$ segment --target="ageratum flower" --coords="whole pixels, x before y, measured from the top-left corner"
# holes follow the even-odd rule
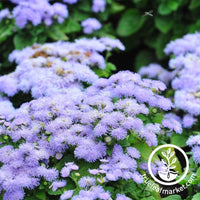
[[[83,28],[83,32],[86,34],[90,34],[94,31],[99,30],[102,26],[98,20],[94,18],[89,18],[83,21],[82,22],[81,24]]]
[[[99,12],[104,12],[106,5],[106,0],[93,0],[92,9],[92,11],[96,13]]]
[[[145,142],[150,146],[157,146],[157,136],[161,129],[160,124],[148,123],[144,123],[137,115],[148,115],[150,105],[163,110],[169,110],[173,105],[169,99],[163,97],[159,93],[165,89],[165,85],[159,81],[152,81],[147,79],[143,79],[137,74],[127,71],[121,71],[107,79],[99,79],[91,86],[85,90],[67,94],[55,94],[52,96],[41,97],[24,104],[12,114],[12,119],[7,126],[3,126],[0,134],[8,137],[17,145],[13,147],[6,143],[0,152],[0,161],[2,165],[0,169],[0,185],[4,191],[13,193],[19,190],[32,189],[38,186],[41,180],[46,180],[56,189],[60,180],[67,180],[72,178],[77,174],[79,187],[84,187],[84,189],[80,189],[78,194],[76,192],[72,199],[110,199],[110,194],[101,187],[102,182],[106,184],[112,181],[130,180],[138,183],[142,183],[142,177],[137,170],[140,153],[135,149],[125,147],[120,143],[134,133],[139,140]],[[90,163],[95,163],[94,168],[87,169],[91,176],[92,184],[87,184],[88,177],[83,178],[81,162]],[[56,158],[57,154],[62,154],[64,159],[66,155],[70,155],[74,158],[74,162],[68,162],[65,166],[57,167],[56,163],[58,162]],[[143,93],[148,94],[145,99]],[[20,180],[24,176],[26,181]],[[73,194],[66,194],[67,198]],[[65,198],[64,194],[60,197]]]
[[[184,111],[183,118],[181,119],[175,115],[171,114],[165,115],[163,122],[163,126],[175,131],[177,133],[181,133],[181,125],[185,128],[190,128],[197,122],[197,118],[200,114],[200,78],[199,80],[200,72],[200,67],[199,69],[200,61],[200,50],[199,46],[200,42],[200,33],[197,32],[193,34],[186,34],[183,38],[172,41],[168,44],[164,50],[166,54],[173,54],[174,56],[169,62],[169,68],[174,71],[169,72],[168,78],[171,82],[172,89],[174,90],[174,99],[176,110],[180,110]],[[200,163],[199,147],[198,138],[199,140],[199,135],[196,136],[192,136],[188,139],[187,144],[192,147],[193,158],[195,162]],[[166,82],[166,77],[157,76],[151,72],[152,66],[150,66],[141,70],[142,75],[148,75],[153,78],[158,78]],[[160,69],[161,75],[166,70]]]
[[[10,1],[16,4],[17,4],[12,11],[12,17],[15,18],[16,27],[23,28],[28,24],[26,23],[30,22],[35,26],[42,23],[43,22],[48,26],[52,24],[55,18],[56,19],[57,17],[58,23],[62,23],[64,19],[68,17],[68,13],[67,6],[61,3],[58,3],[50,4],[48,0],[42,0],[44,1],[36,0],[33,1],[29,0],[27,1],[23,0],[19,1],[15,0]]]
[[[100,53],[109,49],[109,51],[115,48],[119,48],[123,50],[124,48],[120,41],[116,39],[117,45],[112,45],[115,40],[108,38],[101,40],[95,38],[93,39],[84,39],[76,40],[75,43],[65,42],[48,43],[43,45],[36,44],[31,47],[28,47],[20,51],[18,50],[13,51],[9,57],[10,61],[14,61],[19,64],[14,72],[0,77],[0,91],[9,96],[13,96],[20,91],[26,93],[30,92],[34,98],[38,98],[42,96],[51,96],[63,93],[70,93],[75,95],[75,93],[83,89],[83,84],[86,83],[91,84],[99,77],[90,69],[100,67],[98,68],[104,69],[106,65],[103,57]]]

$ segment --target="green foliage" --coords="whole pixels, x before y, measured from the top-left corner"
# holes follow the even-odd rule
[[[181,195],[171,195],[167,197],[162,200],[182,200],[180,196]]]
[[[199,200],[200,198],[200,193],[198,193],[194,195],[192,199],[193,200]]]
[[[172,134],[171,139],[171,144],[178,145],[180,147],[185,147],[186,146],[186,142],[188,138],[184,135],[182,134],[178,135],[180,134],[174,134],[176,133]]]
[[[138,10],[134,9],[128,9],[123,15],[119,22],[117,29],[117,34],[120,36],[125,37],[129,36],[134,33],[138,31],[142,26],[145,21],[145,17],[140,14]]]

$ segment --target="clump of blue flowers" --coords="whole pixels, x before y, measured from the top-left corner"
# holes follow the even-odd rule
[[[46,26],[50,26],[55,23],[57,22],[61,24],[63,23],[65,19],[69,16],[68,6],[78,3],[78,0],[64,0],[60,2],[53,2],[53,3],[49,0],[27,0],[29,1],[23,0],[9,0],[13,5],[14,6],[13,10],[8,10],[10,9],[6,8],[0,11],[0,21],[4,20],[5,19],[14,19],[16,27],[21,29],[25,28],[28,24],[35,26],[42,24]],[[89,18],[81,22],[84,29],[84,33],[89,34],[96,30],[100,29],[101,25],[97,19],[93,19]],[[95,13],[104,12],[106,5],[106,0],[94,0],[92,1],[91,2],[91,11]]]
[[[172,41],[168,44],[164,50],[166,54],[173,54],[173,57],[170,59],[169,64],[170,71],[163,68],[157,64],[151,64],[147,67],[143,67],[140,71],[141,75],[149,77],[160,80],[171,86],[174,94],[172,97],[176,107],[175,113],[179,113],[180,116],[176,116],[176,124],[175,122],[168,124],[168,127],[174,125],[174,129],[180,130],[174,132],[181,133],[181,128],[181,127],[189,129],[193,126],[196,130],[196,123],[200,114],[200,89],[199,91],[200,85],[199,79],[200,71],[199,65],[200,63],[200,51],[199,47],[200,41],[200,34],[197,32],[193,34],[186,34],[183,38]],[[196,163],[200,163],[200,155],[199,136],[199,132],[196,132],[198,135],[192,136],[187,140],[187,145],[189,145],[192,149],[193,158]],[[163,125],[167,124],[163,120]]]
[[[18,91],[24,80],[29,85],[35,100],[23,104],[9,115],[9,120],[2,119],[0,159],[1,164],[0,173],[0,184],[3,195],[3,199],[8,200],[15,198],[17,200],[23,199],[35,191],[39,190],[49,196],[56,195],[63,199],[126,199],[132,198],[131,194],[121,194],[117,187],[129,182],[139,184],[143,182],[140,165],[144,165],[144,159],[141,159],[141,154],[137,147],[137,143],[149,146],[156,146],[158,142],[157,137],[162,131],[161,123],[156,120],[144,120],[153,111],[159,112],[169,111],[173,106],[171,100],[162,96],[161,92],[167,88],[163,82],[147,79],[142,79],[140,75],[127,71],[121,71],[107,79],[96,77],[92,70],[92,66],[104,67],[93,59],[89,59],[93,56],[97,58],[102,56],[97,52],[117,47],[123,49],[122,43],[106,38],[89,40],[82,39],[72,43],[59,43],[40,45],[36,45],[21,51],[14,51],[10,56],[10,60],[18,62],[18,66],[14,72],[17,89],[14,91]],[[42,92],[43,95],[35,96],[32,88],[43,84],[38,79],[34,80],[36,75],[41,76],[37,70],[44,70],[46,75],[41,79],[47,86],[44,91],[50,90],[55,91],[53,79],[48,76],[49,70],[53,76],[54,74],[62,77],[62,82],[66,82],[76,86],[79,90],[70,90],[68,86],[58,85],[55,93]],[[80,89],[81,81],[90,80],[91,86]],[[13,73],[2,77],[1,82],[13,78]],[[61,65],[61,75],[54,70]],[[110,183],[116,191],[109,191]],[[88,72],[81,72],[87,67]],[[80,78],[88,75],[88,79]],[[47,67],[47,61],[52,63]],[[77,78],[72,77],[77,73]],[[72,71],[68,73],[64,70]]]
[[[109,64],[103,57],[102,53],[107,52],[108,54],[111,50],[116,49],[124,50],[124,45],[118,40],[105,37],[100,39],[92,38],[94,39],[81,39],[77,40],[73,43],[69,42],[65,42],[47,43],[42,45],[38,44],[35,44],[31,47],[24,48],[23,50],[15,50],[10,54],[9,59],[12,62],[18,63],[15,71],[9,74],[0,77],[0,92],[9,97],[12,97],[20,92],[26,93],[30,92],[33,98],[38,98],[44,96],[53,96],[59,94],[66,94],[77,93],[83,90],[85,86],[91,84],[99,78],[95,70],[99,70],[103,72],[109,69]],[[13,110],[12,104],[7,100],[7,107],[0,112],[7,117]],[[5,97],[4,100],[0,101],[0,106],[5,104]]]

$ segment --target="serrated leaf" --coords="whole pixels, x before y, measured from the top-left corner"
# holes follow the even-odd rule
[[[162,33],[166,33],[170,31],[174,23],[173,24],[173,19],[168,17],[156,17],[155,20],[155,24],[156,28],[162,32]]]
[[[144,23],[146,19],[145,17],[140,14],[138,10],[134,9],[128,9],[122,16],[122,17],[119,22],[116,30],[118,35],[122,37],[126,37],[131,35],[132,34],[136,32],[141,28]]]

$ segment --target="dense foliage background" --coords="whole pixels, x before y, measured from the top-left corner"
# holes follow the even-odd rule
[[[121,0],[108,0],[106,7],[104,12],[93,13],[91,9],[92,5],[92,1],[79,0],[77,4],[72,4],[68,5],[69,15],[62,24],[56,23],[49,27],[42,24],[35,26],[29,24],[22,29],[14,28],[14,20],[2,20],[1,25],[0,39],[1,45],[1,54],[0,61],[4,67],[11,65],[7,61],[8,54],[14,49],[19,49],[37,42],[41,43],[60,40],[68,40],[72,41],[76,38],[82,37],[83,32],[81,27],[80,22],[89,17],[95,17],[104,25],[101,29],[87,36],[90,37],[94,36],[96,37],[109,36],[118,38],[123,42],[126,47],[126,53],[117,55],[114,59],[122,69],[126,68],[138,70],[140,66],[145,65],[153,61],[157,61],[166,64],[167,58],[163,51],[166,44],[173,39],[180,37],[189,32],[194,32],[200,29],[200,24],[199,20],[200,15],[198,11],[200,6],[200,2],[197,0],[157,0],[153,1],[143,0],[131,0],[125,1]],[[0,1],[0,8],[2,9],[6,8],[13,9],[14,4],[8,1]],[[149,11],[153,11],[152,16],[144,13]],[[52,1],[49,2],[52,4],[60,1]],[[9,69],[5,69],[1,72],[7,71]]]

